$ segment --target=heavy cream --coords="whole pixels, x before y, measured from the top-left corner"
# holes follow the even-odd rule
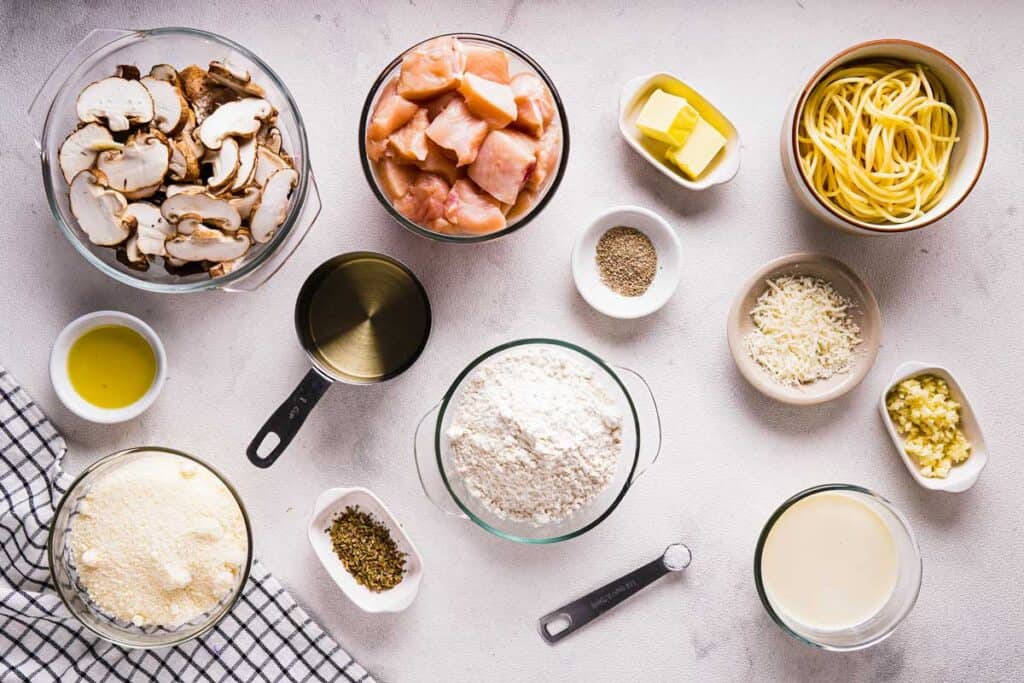
[[[853,494],[831,491],[811,495],[795,503],[784,512],[771,529],[763,547],[760,570],[766,594],[776,612],[807,627],[820,630],[840,630],[861,624],[879,612],[889,599],[896,584],[899,568],[895,543],[889,526],[877,512]]]

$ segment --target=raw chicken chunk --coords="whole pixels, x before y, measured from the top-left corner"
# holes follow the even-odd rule
[[[433,121],[453,100],[462,97],[455,91],[450,91],[430,100],[424,102],[423,105],[427,111],[429,120]]]
[[[415,163],[423,171],[434,173],[441,176],[451,184],[455,182],[460,175],[455,163],[442,148],[432,141],[427,138],[427,154],[424,160]]]
[[[497,83],[506,84],[510,83],[508,55],[502,50],[471,44],[463,44],[463,50],[466,58],[464,71]]]
[[[508,130],[496,130],[489,133],[481,146],[476,159],[468,170],[468,175],[474,182],[500,202],[507,204],[514,204],[520,191],[524,186],[536,162],[536,142],[524,134]]]
[[[404,56],[401,65],[397,91],[400,96],[410,100],[421,100],[430,98],[458,87],[462,77],[466,59],[461,43],[455,37],[447,36],[430,40]]]
[[[426,131],[429,124],[426,110],[421,108],[416,113],[409,122],[389,136],[389,153],[397,159],[411,163],[425,160],[428,153]]]
[[[437,220],[445,218],[445,206],[450,187],[444,179],[434,174],[428,173],[420,173],[418,177],[403,196],[394,201],[394,205],[397,211],[410,220],[421,225],[428,225]]]
[[[487,123],[471,114],[462,98],[452,100],[442,113],[432,121],[427,129],[426,134],[429,138],[441,147],[454,152],[457,158],[457,166],[465,166],[473,162],[489,130]]]
[[[513,78],[510,86],[513,92],[517,109],[516,126],[530,133],[536,137],[540,137],[543,130],[553,119],[555,112],[555,104],[553,98],[546,85],[538,76],[530,73],[520,73]]]
[[[397,94],[397,79],[392,79],[384,88],[374,110],[369,123],[367,135],[372,140],[381,140],[400,128],[408,122],[416,114],[418,107],[415,103],[408,101]]]
[[[416,168],[400,164],[389,158],[385,158],[377,165],[377,177],[384,193],[393,201],[397,200],[405,195],[418,176],[418,172]]]
[[[382,140],[367,139],[366,143],[367,151],[367,155],[370,160],[374,162],[378,162],[385,157],[388,147],[388,141],[386,138]]]
[[[530,190],[540,190],[556,168],[561,150],[562,138],[560,125],[556,122],[546,127],[536,146],[536,163],[527,180],[526,188]]]
[[[445,216],[452,227],[452,231],[457,234],[485,234],[503,229],[506,225],[506,219],[499,202],[479,189],[473,182],[461,178],[452,186],[445,204]]]
[[[482,119],[492,128],[503,128],[512,122],[517,116],[517,106],[510,86],[490,81],[474,74],[468,73],[464,77],[458,91],[465,98],[466,104],[470,112]]]

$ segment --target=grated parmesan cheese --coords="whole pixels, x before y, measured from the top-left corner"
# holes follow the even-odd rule
[[[853,304],[835,290],[830,283],[820,278],[806,275],[785,275],[766,281],[767,289],[758,298],[750,313],[755,328],[745,339],[746,348],[751,357],[776,381],[785,385],[798,385],[828,379],[837,374],[849,371],[855,361],[855,349],[861,341],[859,327],[848,312]]]
[[[229,490],[210,470],[180,456],[152,452],[111,471],[96,482],[72,517],[70,539],[80,579],[90,597],[102,611],[122,621],[143,625],[178,626],[206,613],[232,592],[247,556],[248,542],[241,510]]]

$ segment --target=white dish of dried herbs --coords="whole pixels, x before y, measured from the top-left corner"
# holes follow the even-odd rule
[[[643,317],[660,309],[671,297],[678,286],[680,275],[681,246],[673,228],[658,214],[638,206],[619,206],[599,214],[577,237],[572,256],[572,271],[576,286],[581,295],[593,308],[610,317],[628,319]]]
[[[327,489],[317,498],[308,529],[310,543],[325,569],[349,600],[366,612],[398,612],[407,608],[417,595],[423,571],[421,556],[396,519],[376,495],[365,487]]]

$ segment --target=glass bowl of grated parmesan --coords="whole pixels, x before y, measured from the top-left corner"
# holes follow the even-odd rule
[[[531,544],[555,543],[579,536],[598,525],[613,512],[637,478],[657,459],[661,444],[661,425],[657,404],[647,382],[637,372],[609,364],[585,348],[560,340],[535,338],[512,341],[493,348],[477,357],[456,377],[441,401],[420,420],[415,435],[415,455],[421,483],[428,498],[445,513],[468,519],[489,532],[507,540]]]
[[[51,581],[68,610],[86,628],[106,640],[125,648],[146,649],[176,646],[211,631],[233,609],[247,581],[253,557],[251,524],[240,496],[223,475],[197,457],[167,448],[146,446],[119,451],[94,462],[72,482],[56,508],[47,539]]]

